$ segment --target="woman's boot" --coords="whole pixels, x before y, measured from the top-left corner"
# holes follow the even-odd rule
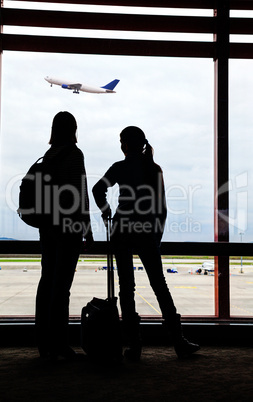
[[[126,338],[128,347],[127,348],[124,353],[124,355],[128,360],[135,361],[139,361],[141,356],[142,348],[142,343],[140,331],[140,318],[137,312],[134,318],[130,320],[123,321],[123,327],[125,331]]]
[[[174,318],[173,319],[171,318],[167,324],[171,332],[175,351],[178,357],[179,358],[183,358],[188,357],[200,349],[200,345],[192,343],[187,340],[183,335],[181,323],[181,318],[180,314],[176,314]]]

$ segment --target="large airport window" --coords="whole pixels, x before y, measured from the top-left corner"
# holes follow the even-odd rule
[[[230,312],[231,316],[240,316],[253,317],[253,302],[252,298],[253,280],[253,276],[252,257],[240,256],[235,257],[230,257]]]
[[[186,316],[214,316],[219,319],[252,316],[251,300],[252,272],[249,245],[252,241],[253,226],[251,208],[252,189],[251,148],[252,116],[250,104],[253,82],[251,77],[252,59],[251,11],[233,10],[234,6],[245,8],[241,2],[231,5],[227,2],[217,3],[217,10],[182,9],[184,2],[178,2],[178,9],[160,7],[117,7],[86,4],[11,1],[6,0],[1,9],[2,34],[1,77],[0,198],[0,240],[8,246],[12,240],[39,240],[38,230],[25,225],[17,215],[19,186],[21,179],[32,163],[47,151],[53,116],[60,110],[68,110],[75,116],[78,124],[78,146],[84,151],[90,198],[91,219],[95,240],[106,241],[105,228],[92,196],[91,188],[114,161],[124,158],[120,148],[119,132],[128,125],[141,126],[154,150],[154,159],[163,169],[168,213],[163,239],[164,245],[163,265],[164,273],[179,312]],[[0,255],[0,294],[1,316],[33,316],[36,289],[40,274],[40,255],[7,255]],[[81,308],[97,291],[99,296],[106,297],[106,256],[80,255],[72,291],[70,314],[79,317]],[[134,259],[136,282],[136,301],[138,310],[142,316],[161,315],[138,256]],[[102,87],[115,79],[119,80],[115,94],[93,94],[71,89],[65,82],[69,80],[91,86]],[[108,199],[114,213],[117,205],[118,191],[116,186],[108,192]],[[91,13],[110,13],[109,21],[102,25]],[[232,246],[225,241],[232,242],[236,250],[245,250],[245,256],[229,257]],[[182,244],[188,250],[193,250],[194,255],[179,255]],[[229,203],[225,193],[227,179],[229,183]],[[116,294],[118,290],[117,268],[115,263]],[[167,23],[162,27],[159,22],[165,17]],[[206,254],[215,254],[219,255],[214,265],[214,257]],[[188,7],[195,7],[197,2],[189,2]],[[66,12],[75,12],[73,20]],[[211,244],[214,238],[219,240],[220,244]],[[214,147],[214,130],[218,140]],[[125,13],[132,14],[132,18],[125,18]],[[197,256],[196,244],[202,256]],[[227,149],[228,126],[229,130],[229,144]],[[213,192],[218,184],[218,194]],[[135,19],[134,14],[143,14]],[[119,41],[124,55],[119,50]],[[230,87],[227,93],[227,78]]]
[[[253,144],[252,132],[253,120],[251,109],[251,102],[253,86],[252,72],[253,61],[245,60],[232,60],[229,65],[230,73],[230,119],[229,123],[230,127],[230,199],[230,241],[235,242],[243,242],[250,243],[253,239],[253,216],[251,208],[253,195],[253,170],[251,160],[251,151]]]
[[[142,128],[154,149],[154,159],[163,168],[168,212],[168,218],[163,241],[213,241],[213,66],[210,60],[178,59],[72,55],[48,55],[42,54],[5,52],[3,60],[2,106],[1,167],[1,237],[13,239],[38,239],[38,231],[27,226],[21,222],[16,212],[20,179],[34,161],[44,154],[47,149],[53,116],[60,110],[68,110],[75,115],[78,123],[78,145],[84,151],[89,188],[100,178],[112,163],[124,157],[120,149],[119,132],[128,125],[136,125]],[[51,87],[44,79],[47,75],[72,77],[89,85],[102,86],[116,78],[121,79],[114,94],[97,94],[83,93],[75,94],[58,86]],[[90,194],[94,232],[96,240],[104,240],[102,220]],[[109,197],[114,211],[117,203],[117,191],[114,187]],[[18,64],[20,73],[16,74]]]
[[[154,160],[162,166],[164,174],[168,216],[163,241],[213,241],[213,61],[205,59],[190,59],[168,58],[101,56],[4,52],[3,63],[2,96],[1,175],[1,239],[38,240],[38,230],[30,228],[21,221],[16,213],[20,180],[31,164],[47,151],[52,119],[59,110],[67,110],[75,115],[78,125],[78,145],[84,153],[90,193],[92,223],[95,240],[106,240],[102,219],[91,194],[91,188],[112,163],[124,157],[120,149],[119,132],[128,125],[136,125],[142,128],[154,149]],[[214,287],[212,275],[196,274],[196,270],[205,263],[205,257],[194,262],[164,256],[164,267],[166,278],[182,314],[193,315],[214,314]],[[3,280],[0,285],[7,293],[4,314],[33,315],[33,303],[28,302],[14,307],[19,298],[34,294],[39,276],[39,261],[1,262]],[[103,260],[88,264],[80,260],[72,290],[73,300],[80,300],[80,305],[71,304],[71,314],[78,314],[85,299],[94,295],[88,283],[87,272],[100,278],[102,285],[106,280]],[[89,85],[102,86],[115,79],[120,79],[115,94],[104,94],[76,93],[56,85],[51,86],[44,78],[48,75],[65,79],[77,80]],[[159,311],[152,296],[146,294],[148,286],[146,277],[139,264],[136,268],[137,298],[141,314],[156,315]],[[205,280],[210,281],[210,298],[206,306],[202,302],[203,285]],[[117,204],[117,188],[113,188],[108,197],[114,211]],[[10,292],[16,272],[19,284],[24,284],[21,292],[16,288],[10,298]],[[166,272],[176,266],[178,273]]]
[[[165,277],[176,306],[179,313],[186,316],[213,316],[215,311],[214,300],[214,262],[213,257],[202,256],[198,257],[174,256],[163,256],[163,264]],[[16,256],[11,258],[0,258],[1,267],[0,274],[1,280],[0,284],[1,294],[0,300],[1,308],[1,316],[34,316],[36,290],[40,275],[40,256],[30,257]],[[95,296],[102,298],[106,298],[107,266],[106,258],[102,256],[92,257],[80,256],[77,266],[71,293],[70,316],[80,316],[81,308]],[[136,289],[136,304],[139,314],[143,316],[161,316],[160,310],[156,299],[149,284],[148,278],[138,257],[135,255],[134,262]],[[115,294],[119,293],[116,264],[114,273],[115,281]]]
[[[230,183],[230,241],[241,243],[252,243],[253,239],[253,215],[252,211],[253,187],[253,173],[251,151],[253,144],[252,132],[253,122],[251,107],[251,103],[253,87],[252,70],[253,64],[253,60],[231,60],[229,65],[230,71]],[[252,301],[252,285],[253,281],[252,258],[249,256],[238,256],[237,259],[231,256],[230,263],[230,290],[231,316],[253,316]]]

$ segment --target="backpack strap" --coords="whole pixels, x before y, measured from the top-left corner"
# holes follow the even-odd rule
[[[48,158],[48,160],[44,160],[45,159],[45,155],[44,154],[43,160],[44,163],[49,166],[51,165],[52,166],[56,165],[59,161],[63,160],[66,157],[71,154],[71,153],[76,147],[75,143],[70,145],[66,146],[61,150],[56,155],[51,158]],[[41,159],[40,157],[39,159]]]

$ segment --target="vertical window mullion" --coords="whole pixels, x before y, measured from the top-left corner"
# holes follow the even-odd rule
[[[229,1],[225,0],[220,0],[214,12],[216,19],[216,33],[214,37],[216,45],[216,57],[214,61],[215,88],[214,95],[214,159],[214,242],[229,242],[229,194],[228,190],[229,176],[229,144],[228,121],[228,70],[229,48]],[[215,311],[217,316],[221,319],[228,319],[230,315],[229,297],[229,256],[220,255],[215,258]]]

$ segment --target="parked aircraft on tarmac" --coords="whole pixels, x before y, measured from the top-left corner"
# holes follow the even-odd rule
[[[51,87],[53,84],[58,85],[65,89],[73,90],[73,94],[74,93],[78,94],[79,92],[80,91],[99,94],[100,93],[115,93],[114,89],[120,80],[116,79],[112,81],[104,86],[100,87],[95,87],[89,86],[76,82],[63,80],[47,76],[46,75],[45,80],[51,84]]]
[[[208,275],[209,274],[214,273],[214,262],[210,261],[206,261],[202,264],[201,268],[197,269],[196,273],[197,271],[198,275],[199,273],[200,275],[203,270],[204,275]]]

